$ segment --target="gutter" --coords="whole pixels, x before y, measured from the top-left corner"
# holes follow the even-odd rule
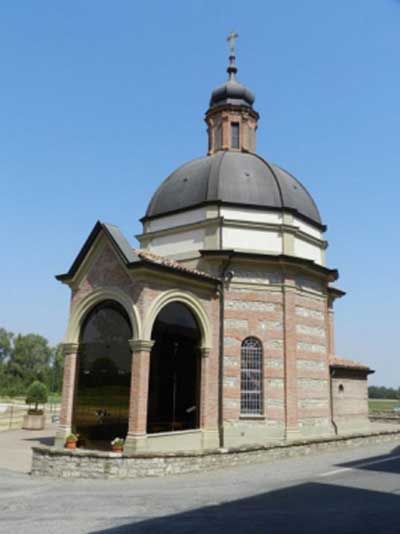
[[[331,368],[330,369],[330,413],[331,423],[334,429],[335,435],[338,435],[338,428],[334,418],[334,414],[333,393],[333,379],[335,375],[335,369]]]
[[[219,439],[219,447],[224,449],[224,411],[223,407],[224,367],[224,321],[225,299],[225,283],[227,279],[231,279],[227,275],[228,269],[230,265],[233,254],[233,250],[229,255],[227,260],[223,266],[220,279],[220,296],[219,319],[220,323],[219,336],[219,387],[218,394],[219,398],[218,407],[218,417]]]

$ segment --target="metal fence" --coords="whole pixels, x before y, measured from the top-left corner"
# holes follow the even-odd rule
[[[0,403],[0,431],[3,431],[15,429],[21,429],[23,424],[23,416],[27,413],[28,407],[27,405],[20,403]],[[58,421],[60,408],[60,404],[49,403],[45,405],[46,423],[54,422],[53,423]]]

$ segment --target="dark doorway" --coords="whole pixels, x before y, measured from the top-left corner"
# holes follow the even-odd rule
[[[74,413],[74,426],[80,437],[81,446],[103,449],[111,449],[110,443],[113,438],[126,436],[128,428],[128,418],[130,391],[131,369],[131,351],[129,345],[129,340],[132,336],[130,321],[124,309],[118,304],[112,301],[106,301],[96,306],[89,314],[82,325],[80,340],[78,379]]]
[[[147,429],[148,433],[175,431],[197,428],[199,423],[200,371],[200,332],[196,321],[193,315],[186,306],[180,303],[169,303],[159,314],[153,326],[152,338],[155,342],[151,355]]]

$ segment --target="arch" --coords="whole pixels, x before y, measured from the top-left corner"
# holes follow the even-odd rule
[[[161,310],[168,304],[174,302],[178,302],[184,304],[193,314],[198,323],[201,334],[201,348],[210,348],[212,345],[212,332],[211,327],[207,313],[199,299],[190,293],[177,290],[170,290],[158,296],[151,304],[145,317],[143,328],[143,339],[151,341],[151,335],[154,323]]]
[[[132,328],[129,317],[124,307],[114,300],[107,299],[102,301],[90,309],[81,326],[79,352],[79,364],[77,368],[77,384],[75,391],[73,425],[80,437],[81,445],[92,448],[109,449],[114,438],[118,436],[124,437],[128,431],[128,425],[132,360],[132,355],[129,342],[132,338]]]
[[[199,324],[193,311],[184,303],[174,300],[164,306],[157,316],[152,329],[153,347],[151,351],[149,381],[147,429],[148,433],[170,432],[198,428],[200,423],[201,365],[201,353],[200,349],[201,335]]]
[[[240,391],[240,414],[253,416],[263,414],[264,407],[263,396],[263,344],[260,339],[254,336],[249,336],[244,339],[241,344],[240,363],[241,382]]]
[[[104,301],[108,300],[115,301],[123,307],[129,318],[131,325],[133,339],[140,339],[141,335],[141,323],[139,314],[135,305],[129,296],[124,292],[118,288],[99,288],[84,296],[76,305],[72,304],[66,336],[65,343],[79,343],[81,328],[86,317],[94,307]]]

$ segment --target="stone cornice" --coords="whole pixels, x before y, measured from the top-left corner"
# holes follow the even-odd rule
[[[208,260],[213,259],[220,261],[228,256],[237,261],[242,260],[242,261],[258,263],[261,262],[268,262],[280,268],[296,270],[300,269],[304,272],[311,272],[324,278],[330,281],[335,281],[338,277],[338,271],[335,269],[330,269],[311,260],[295,256],[284,254],[268,254],[257,252],[247,251],[243,251],[235,249],[223,249],[219,250],[213,249],[200,249],[201,256]]]

